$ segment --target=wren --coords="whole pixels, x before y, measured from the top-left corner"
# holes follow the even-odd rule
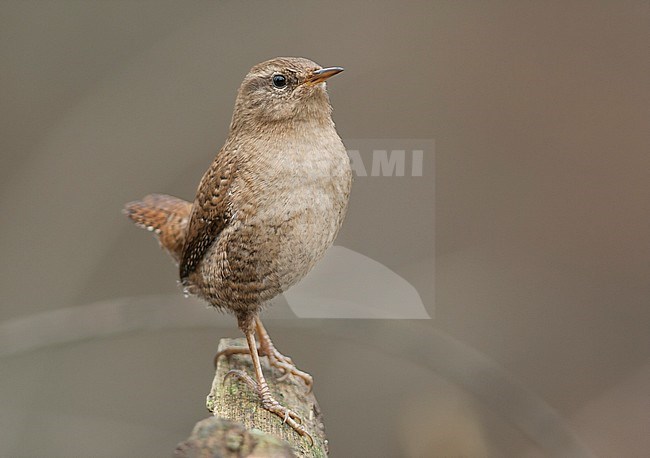
[[[264,408],[276,414],[301,435],[311,439],[297,414],[275,400],[271,394],[260,365],[260,355],[264,356],[286,376],[296,376],[304,381],[308,389],[312,388],[313,378],[298,368],[275,348],[259,317],[263,305],[302,279],[333,243],[346,213],[352,180],[350,160],[335,127],[325,81],[344,70],[339,67],[324,68],[305,58],[275,58],[254,66],[246,76],[239,89],[227,139],[201,180],[195,197],[192,203],[167,195],[153,194],[126,205],[125,212],[137,225],[153,232],[162,246],[179,265],[180,280],[186,293],[198,296],[213,306],[233,313],[246,337],[255,372],[255,379],[242,371],[231,371],[229,375],[241,380],[256,390]],[[244,349],[231,348],[217,355],[241,353]]]

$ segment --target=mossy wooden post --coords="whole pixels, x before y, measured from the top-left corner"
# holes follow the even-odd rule
[[[313,393],[307,393],[307,389],[302,381],[290,376],[282,381],[276,381],[282,374],[276,369],[269,366],[267,358],[261,357],[263,370],[272,393],[276,400],[297,413],[302,419],[307,432],[312,436],[314,443],[310,445],[308,438],[302,437],[278,417],[262,408],[258,396],[244,383],[232,377],[224,382],[224,376],[232,369],[239,369],[253,375],[252,361],[249,355],[233,355],[228,358],[224,357],[219,359],[211,391],[207,398],[207,407],[216,417],[238,423],[251,434],[258,438],[267,436],[270,442],[279,440],[289,445],[294,455],[298,457],[327,457],[327,444],[321,412]],[[219,351],[227,347],[246,347],[245,338],[237,339],[221,339],[219,346]],[[268,456],[286,456],[271,451]],[[200,422],[192,436],[196,437]],[[254,456],[266,456],[259,453],[259,448]]]

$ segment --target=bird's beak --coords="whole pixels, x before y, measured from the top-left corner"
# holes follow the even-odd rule
[[[327,67],[329,68],[324,68],[313,71],[311,75],[307,78],[306,82],[310,85],[314,85],[323,82],[329,78],[345,70],[341,67]]]

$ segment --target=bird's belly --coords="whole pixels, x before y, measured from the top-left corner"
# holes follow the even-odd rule
[[[294,214],[292,219],[284,223],[285,231],[281,232],[280,240],[282,240],[280,251],[278,254],[277,269],[283,291],[303,278],[311,269],[317,261],[321,259],[327,249],[331,246],[341,225],[340,209],[331,202],[321,201],[311,208],[304,208]]]
[[[341,225],[344,212],[345,198],[320,187],[315,187],[307,187],[297,192],[295,188],[282,194],[282,204],[277,211],[261,216],[259,223],[260,232],[258,240],[259,249],[267,253],[271,260],[268,271],[271,277],[275,279],[280,290],[284,291],[304,277],[332,244]]]

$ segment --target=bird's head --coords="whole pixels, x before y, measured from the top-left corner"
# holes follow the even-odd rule
[[[327,79],[343,71],[341,67],[324,68],[307,59],[291,57],[279,57],[261,63],[253,67],[243,80],[238,93],[233,119],[233,127],[245,123],[266,124],[298,121],[330,121],[331,109],[325,83]]]

